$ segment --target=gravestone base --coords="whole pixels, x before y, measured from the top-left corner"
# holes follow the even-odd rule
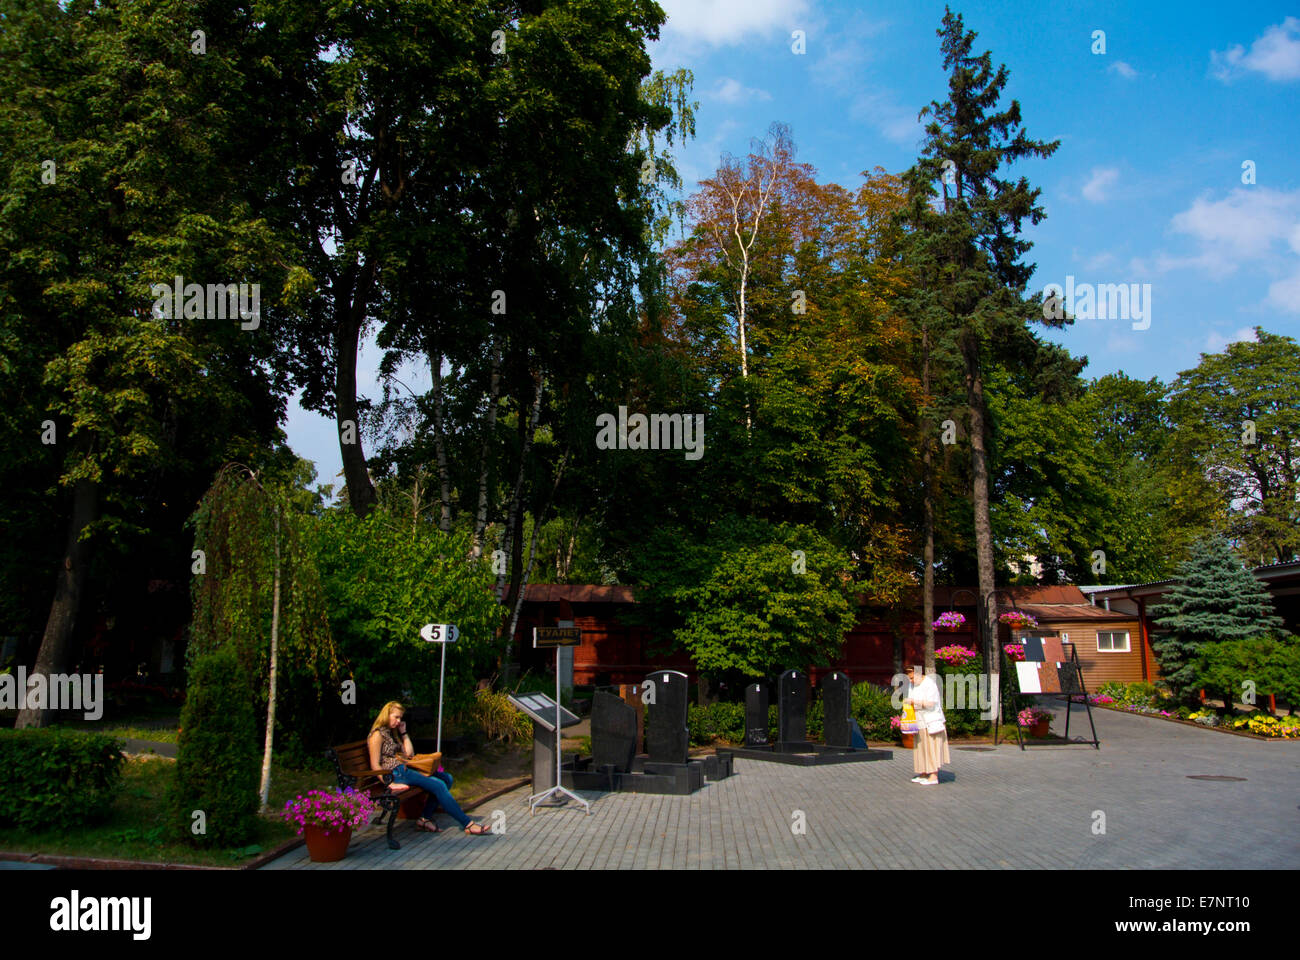
[[[730,757],[712,756],[680,763],[650,761],[646,756],[637,756],[633,762],[629,771],[621,772],[613,765],[595,765],[592,757],[580,757],[566,763],[563,769],[563,785],[571,789],[650,794],[688,795],[701,789],[706,781],[713,782],[732,775],[732,762]]]
[[[718,747],[719,756],[725,754],[735,758],[799,765],[819,765],[884,760],[892,757],[892,750],[831,747],[822,744],[805,741],[741,747]]]

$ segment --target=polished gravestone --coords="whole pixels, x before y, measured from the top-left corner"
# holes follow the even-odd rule
[[[762,683],[753,683],[746,686],[745,703],[745,746],[766,746],[769,742],[769,700],[767,688]]]
[[[851,717],[851,681],[843,671],[836,671],[824,678],[820,688],[824,707],[824,743],[814,743],[806,740],[808,691],[808,674],[798,670],[788,670],[778,678],[778,743],[767,744],[767,692],[761,683],[751,683],[746,688],[746,733],[744,747],[720,747],[717,754],[746,759],[764,760],[799,765],[813,765],[880,760],[892,757],[892,751],[869,749]]]
[[[730,757],[709,756],[693,760],[688,758],[689,732],[687,725],[687,676],[677,671],[659,671],[650,675],[642,689],[646,698],[652,700],[646,730],[648,756],[636,756],[637,711],[618,696],[600,691],[594,693],[592,711],[592,757],[576,758],[564,768],[564,783],[574,789],[606,790],[637,793],[686,795],[700,789],[706,780],[715,781],[731,775],[732,767]]]
[[[791,744],[803,744],[806,740],[806,715],[808,700],[808,676],[796,670],[789,670],[782,674],[778,681],[778,745]]]
[[[851,684],[847,675],[842,672],[836,671],[823,678],[820,686],[824,711],[823,732],[823,739],[826,746],[833,747],[852,748],[851,717]]]
[[[645,688],[652,693],[646,727],[646,747],[651,762],[684,763],[688,760],[689,733],[687,722],[688,677],[678,671],[662,670],[649,675],[644,683],[652,686]]]

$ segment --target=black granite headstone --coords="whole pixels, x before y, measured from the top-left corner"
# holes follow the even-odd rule
[[[1077,667],[1073,662],[1061,663],[1058,669],[1058,674],[1060,682],[1061,694],[1082,694],[1084,691]]]
[[[687,723],[688,679],[685,674],[676,671],[662,670],[649,675],[645,682],[654,684],[654,695],[646,726],[646,739],[647,753],[651,762],[684,763],[688,760],[689,737]]]
[[[762,683],[754,683],[746,685],[745,702],[745,746],[766,746],[769,741],[768,725],[769,707],[769,697],[767,688]]]
[[[807,688],[808,676],[797,670],[788,670],[780,676],[778,687],[778,742],[783,743],[800,743],[806,741],[806,712],[808,696]]]
[[[850,727],[850,710],[851,684],[849,677],[840,670],[824,677],[821,684],[822,699],[824,712],[823,739],[826,746],[848,749],[852,746]]]
[[[595,767],[613,766],[617,772],[629,772],[636,752],[637,718],[635,709],[617,696],[606,692],[598,691],[593,694],[591,717],[591,730],[592,762]]]

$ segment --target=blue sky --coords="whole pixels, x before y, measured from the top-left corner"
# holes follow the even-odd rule
[[[1047,283],[1151,284],[1150,327],[1135,331],[1128,320],[1081,320],[1065,332],[1047,334],[1090,362],[1085,377],[1117,371],[1167,381],[1231,341],[1250,337],[1253,326],[1294,337],[1300,329],[1300,102],[1300,9],[1277,3],[1078,3],[1006,2],[953,4],[977,35],[975,51],[987,50],[1011,72],[1006,96],[1019,100],[1030,137],[1062,142],[1053,158],[1023,162],[1017,170],[1041,190],[1047,220],[1028,229],[1037,290]],[[696,139],[677,152],[687,189],[714,172],[724,151],[741,157],[774,120],[790,124],[800,160],[814,164],[820,179],[856,188],[864,170],[879,166],[898,173],[915,161],[922,133],[915,116],[922,106],[947,94],[937,35],[945,3],[920,0],[887,3],[804,0],[659,0],[669,18],[652,50],[655,68],[693,70],[698,107]],[[288,440],[299,454],[317,461],[321,482],[332,482],[340,464],[333,423],[291,405]],[[358,389],[378,398],[377,348],[363,348]],[[403,380],[419,391],[429,380],[412,369]],[[803,30],[806,53],[793,53],[795,30]],[[1254,163],[1255,184],[1242,183],[1245,161]],[[1093,53],[1097,30],[1104,31],[1105,53]]]

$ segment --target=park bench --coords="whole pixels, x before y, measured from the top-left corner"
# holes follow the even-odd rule
[[[392,783],[392,771],[371,768],[368,740],[333,746],[326,753],[326,758],[334,764],[340,790],[350,788],[366,793],[381,806],[381,813],[371,823],[380,823],[388,816],[386,835],[388,847],[395,850],[401,847],[392,835],[397,818],[416,820],[422,815],[427,796],[426,791],[414,786]]]

